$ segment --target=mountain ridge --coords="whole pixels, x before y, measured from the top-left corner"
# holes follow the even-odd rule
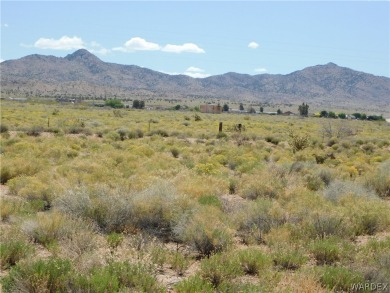
[[[377,108],[377,110],[390,109],[390,78],[370,74],[339,66],[332,62],[322,65],[315,65],[283,75],[279,74],[261,74],[253,75],[230,72],[203,78],[194,78],[184,75],[171,75],[134,65],[126,65],[104,62],[93,54],[84,49],[80,49],[63,57],[59,57],[35,54],[26,56],[15,60],[8,60],[0,63],[1,77],[1,90],[3,94],[14,95],[26,94],[51,97],[71,95],[87,97],[115,97],[124,98],[128,97],[155,98],[167,97],[176,98],[213,98],[240,101],[287,103],[295,104],[304,100],[319,106],[323,105],[348,107],[354,104],[364,107]]]

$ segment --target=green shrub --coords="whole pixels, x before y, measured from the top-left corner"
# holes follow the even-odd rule
[[[275,145],[278,145],[280,141],[280,139],[272,136],[266,136],[265,139],[265,141],[269,142]]]
[[[3,283],[3,288],[5,292],[67,292],[67,286],[70,278],[71,278],[73,270],[70,261],[57,258],[48,258],[50,259],[19,263],[11,269],[8,277],[4,278]]]
[[[257,249],[251,248],[253,249],[249,249],[238,251],[235,255],[238,259],[238,261],[242,269],[245,274],[253,275],[257,275],[261,271],[269,268],[272,264],[272,262],[270,258],[265,254]]]
[[[26,134],[30,136],[38,136],[43,132],[44,128],[41,126],[32,126],[32,127],[27,130],[26,129]]]
[[[6,133],[10,130],[9,129],[8,126],[4,124],[0,124],[0,133],[3,133],[1,134]]]
[[[190,260],[185,256],[181,253],[177,252],[174,252],[169,258],[169,263],[171,264],[171,268],[180,276],[182,276],[188,267],[190,263]]]
[[[180,154],[180,151],[176,148],[172,148],[171,151],[171,153],[174,158],[178,158]]]
[[[281,269],[290,270],[295,270],[300,268],[308,259],[300,250],[296,249],[290,249],[282,248],[273,254],[273,259],[274,265]]]
[[[310,249],[311,252],[315,258],[318,265],[332,264],[336,262],[340,259],[341,253],[340,249],[336,241],[332,238],[327,238],[329,239],[320,239],[316,240],[311,244]]]
[[[217,139],[223,139],[228,137],[228,135],[224,132],[218,132],[217,137],[216,135]]]
[[[330,290],[344,291],[351,292],[352,290],[352,285],[360,283],[364,283],[364,277],[359,273],[343,267],[325,266],[320,270],[320,282],[322,285]]]
[[[122,244],[122,243],[124,239],[123,235],[119,233],[113,232],[108,235],[107,235],[106,239],[109,246],[111,250],[112,251],[113,251]]]
[[[222,204],[220,200],[217,196],[213,195],[205,195],[200,197],[199,196],[198,203],[202,205],[207,205],[214,206],[221,209],[222,208]]]
[[[139,264],[133,264],[126,262],[113,262],[104,267],[93,269],[88,275],[78,275],[72,282],[72,292],[94,292],[98,293],[123,291],[128,288],[132,292],[148,292],[152,293],[157,292],[165,292],[164,288],[160,286],[155,278],[151,269]]]
[[[226,254],[215,254],[209,258],[202,260],[200,273],[202,278],[206,280],[212,284],[215,289],[223,282],[236,277],[242,275],[242,270],[239,264],[236,259],[232,258]]]
[[[21,240],[12,239],[10,240],[0,244],[0,264],[2,268],[2,269],[6,269],[14,265],[20,260],[31,254],[34,250],[34,247],[26,242]]]
[[[120,100],[116,99],[110,99],[105,101],[105,105],[113,108],[123,108],[124,106],[124,105]]]
[[[314,239],[317,238],[323,239],[330,236],[348,236],[347,229],[344,219],[340,216],[336,215],[325,214],[316,215],[312,216],[308,224],[309,225],[308,230],[309,236]]]
[[[214,289],[212,285],[209,281],[205,280],[200,276],[199,275],[195,275],[195,276],[190,277],[176,284],[174,288],[177,293],[196,293],[200,292],[205,293],[215,293]]]
[[[169,135],[167,131],[166,130],[158,129],[156,130],[154,130],[149,133],[149,136],[157,135],[163,137],[169,137]]]

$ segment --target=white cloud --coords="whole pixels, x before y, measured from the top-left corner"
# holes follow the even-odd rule
[[[0,59],[0,63],[1,63],[5,61],[4,59]]]
[[[95,54],[106,55],[110,52],[110,50],[103,47],[98,43],[94,41],[93,41],[89,43],[90,49],[88,49],[91,53]]]
[[[203,69],[191,66],[192,67],[188,67],[183,73],[173,72],[169,72],[161,70],[160,72],[171,75],[186,75],[195,78],[205,78],[210,76],[210,74],[205,73]]]
[[[192,67],[187,68],[185,72],[182,74],[195,78],[203,78],[208,77],[211,75],[203,72],[205,71],[203,69],[191,66]]]
[[[154,51],[159,50],[162,48],[158,44],[146,41],[145,39],[138,37],[134,37],[127,41],[124,45],[125,46],[113,48],[114,51],[130,52],[139,51]]]
[[[200,47],[193,43],[185,43],[182,45],[177,45],[169,44],[165,45],[162,49],[162,51],[166,52],[177,53],[181,53],[185,52],[190,53],[205,53],[204,49],[200,48]]]
[[[4,27],[8,27],[10,26],[6,23],[5,22]]]
[[[258,48],[259,46],[259,44],[255,42],[250,42],[248,45],[249,48],[254,49]]]
[[[267,69],[265,68],[256,68],[254,71],[257,73],[262,74],[267,72]]]
[[[37,40],[34,44],[34,47],[42,49],[67,50],[78,49],[85,48],[85,46],[84,41],[80,38],[76,36],[72,37],[64,36],[59,39],[55,39],[41,38]]]

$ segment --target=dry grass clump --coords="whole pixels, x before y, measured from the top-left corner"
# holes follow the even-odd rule
[[[373,174],[367,176],[366,180],[365,185],[375,190],[376,193],[381,197],[390,197],[390,162],[388,161],[383,163],[382,163]]]

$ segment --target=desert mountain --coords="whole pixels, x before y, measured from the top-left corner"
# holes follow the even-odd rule
[[[63,58],[33,54],[16,60],[5,61],[0,64],[2,96],[14,96],[18,95],[55,97],[64,96],[89,97],[107,97],[132,98],[136,97],[151,98],[218,98],[239,101],[269,102],[282,104],[287,103],[300,103],[304,101],[326,108],[337,107],[370,109],[374,111],[390,110],[390,78],[377,76],[338,66],[332,63],[310,67],[285,75],[273,75],[269,74],[253,75],[234,73],[229,73],[198,79],[183,75],[170,75],[133,65],[123,65],[104,62],[86,50],[81,49]]]

